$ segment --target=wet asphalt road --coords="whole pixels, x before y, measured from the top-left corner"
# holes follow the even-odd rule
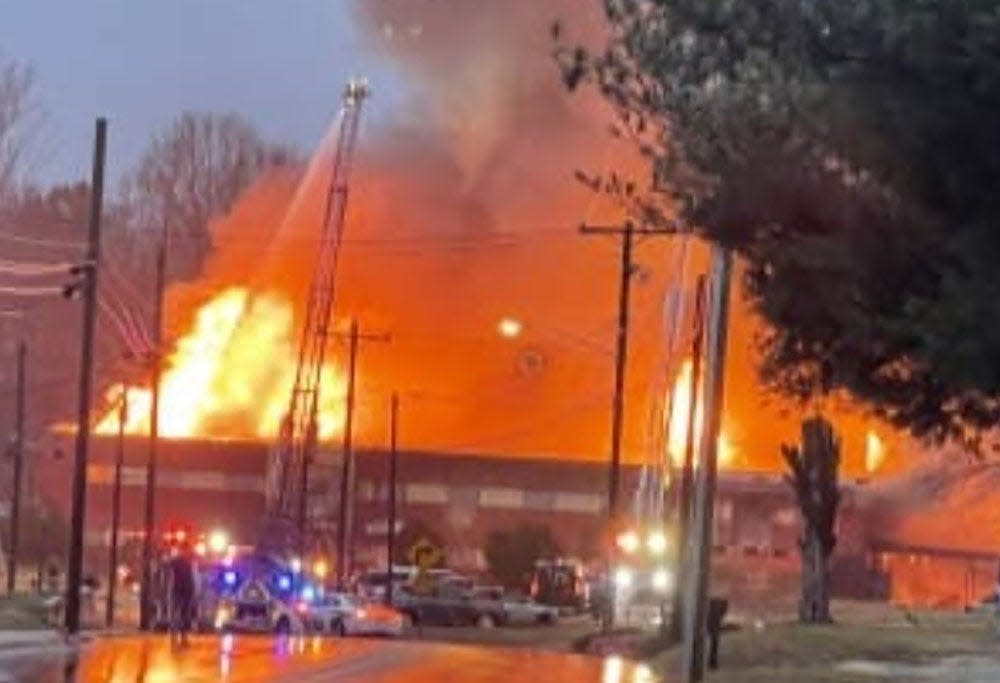
[[[165,636],[112,638],[91,642],[76,649],[60,646],[11,650],[0,654],[0,683],[199,683],[212,681],[255,682],[283,681],[309,683],[325,682],[428,683],[442,681],[449,683],[534,683],[542,681],[564,681],[576,683],[655,683],[655,679],[644,665],[635,665],[616,658],[602,659],[532,651],[382,640],[227,636],[194,638],[188,648],[173,647]]]

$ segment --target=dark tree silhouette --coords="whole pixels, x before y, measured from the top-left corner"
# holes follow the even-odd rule
[[[780,392],[801,399],[845,388],[882,416],[919,436],[974,442],[979,431],[998,425],[1000,412],[1000,272],[995,267],[1000,250],[1000,209],[995,190],[1000,184],[1000,76],[1000,19],[995,2],[841,0],[604,0],[611,38],[598,52],[561,43],[557,53],[568,85],[592,84],[615,109],[617,134],[633,139],[649,162],[653,181],[645,188],[613,174],[588,178],[595,188],[625,197],[639,221],[669,223],[675,214],[682,224],[737,248],[746,263],[746,291],[772,329],[763,340],[763,377]]]
[[[795,493],[803,520],[803,534],[800,540],[802,575],[802,594],[799,609],[799,618],[802,623],[828,623],[832,621],[830,610],[830,578],[829,559],[836,545],[835,526],[840,497],[838,482],[838,471],[840,459],[840,445],[829,422],[821,417],[806,420],[802,426],[802,447],[785,445],[781,449],[791,473],[785,477]]]
[[[535,562],[540,559],[553,558],[560,554],[559,547],[548,526],[533,524],[522,524],[510,530],[493,530],[487,536],[484,551],[491,576],[505,586],[514,589],[526,589],[530,581]]]

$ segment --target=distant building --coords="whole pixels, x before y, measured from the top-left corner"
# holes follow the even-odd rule
[[[441,537],[450,564],[469,571],[484,570],[483,544],[489,532],[527,522],[547,525],[566,554],[586,559],[599,556],[605,523],[607,466],[603,463],[486,456],[407,452],[400,454],[398,516],[401,524],[424,524]],[[786,601],[797,596],[799,513],[792,493],[779,474],[721,473],[715,514],[714,553],[720,570],[715,578],[717,589],[750,602],[779,592]],[[163,440],[159,446],[156,515],[160,532],[175,523],[204,529],[223,528],[238,542],[254,543],[265,508],[264,487],[269,445],[264,443],[193,440]],[[356,472],[355,558],[359,565],[380,565],[385,557],[388,461],[385,452],[359,451]],[[115,438],[94,438],[91,447],[86,528],[87,562],[96,568],[103,567],[109,537]],[[871,586],[877,572],[863,542],[863,524],[853,506],[852,486],[847,486],[836,562],[847,594],[876,595]],[[147,439],[128,437],[123,475],[122,525],[126,538],[141,538]],[[43,493],[69,510],[70,458],[40,464],[38,480]],[[627,467],[623,477],[624,501],[639,482],[639,468]],[[330,486],[331,510],[336,508],[337,486]]]

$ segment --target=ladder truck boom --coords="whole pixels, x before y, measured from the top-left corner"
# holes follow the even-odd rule
[[[334,300],[339,251],[344,230],[350,173],[359,127],[362,104],[369,91],[364,81],[350,81],[345,89],[332,165],[332,172],[326,201],[316,265],[309,290],[294,379],[288,406],[269,465],[267,495],[267,522],[264,534],[272,536],[267,545],[287,545],[295,538],[300,553],[306,541],[309,523],[309,471],[315,456],[318,436],[318,415],[322,376]]]

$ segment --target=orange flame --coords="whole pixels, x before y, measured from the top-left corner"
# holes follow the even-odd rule
[[[688,436],[688,423],[692,406],[691,387],[692,363],[687,359],[680,367],[674,384],[668,430],[668,456],[675,467],[682,467]],[[731,443],[724,431],[720,431],[717,444],[718,461],[720,466],[727,467],[733,464],[735,454]],[[695,407],[694,426],[694,433],[700,436],[703,423],[703,403],[699,400]],[[698,449],[696,441],[694,452],[695,461],[697,464]]]
[[[168,360],[161,383],[159,432],[164,437],[270,438],[276,435],[288,404],[296,365],[296,353],[293,341],[294,312],[290,302],[275,294],[251,295],[246,289],[235,287],[220,292],[197,311],[190,330],[180,340]],[[323,371],[319,418],[320,439],[330,439],[338,434],[343,424],[344,380],[328,365]],[[151,400],[150,389],[131,387],[129,391],[125,432],[132,434],[148,434]],[[112,435],[118,431],[118,411],[112,409],[98,423],[95,432]],[[111,404],[120,402],[123,386],[118,385],[110,389],[106,397]]]
[[[865,466],[866,472],[870,474],[875,472],[881,468],[886,459],[886,450],[883,442],[880,436],[873,430],[868,430],[865,440]]]

